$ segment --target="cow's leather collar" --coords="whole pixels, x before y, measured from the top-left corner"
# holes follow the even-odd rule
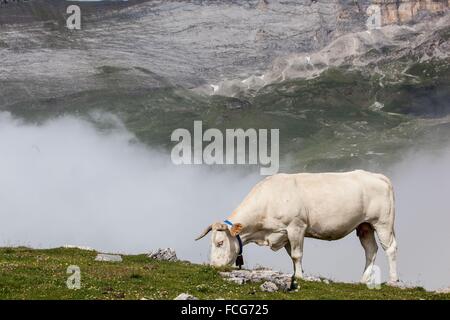
[[[238,241],[239,247],[239,252],[236,260],[236,264],[240,269],[243,264],[243,255],[242,257],[243,249],[243,245],[241,237],[238,235],[236,235],[236,237]],[[228,220],[224,220],[224,223],[230,226],[233,226],[233,224],[232,222]]]

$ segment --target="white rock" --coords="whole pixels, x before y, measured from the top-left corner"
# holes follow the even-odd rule
[[[378,111],[384,108],[384,104],[381,103],[377,101],[375,101],[370,107],[369,105],[369,109],[373,111]]]
[[[244,278],[240,277],[234,277],[230,278],[226,278],[227,281],[235,283],[241,285],[247,282],[248,282],[248,280]]]
[[[322,281],[319,277],[311,276],[305,276],[304,279],[305,281],[316,282],[322,282]]]
[[[108,254],[103,254],[101,253],[96,256],[95,261],[99,261],[116,262],[122,262],[122,258],[120,255]]]
[[[157,250],[148,254],[148,257],[152,259],[167,261],[178,261],[178,259],[175,250],[172,248],[170,248],[162,249],[161,248]]]
[[[181,294],[177,296],[174,300],[197,300],[199,299],[189,294],[185,293],[181,293]]]
[[[269,281],[265,281],[260,287],[261,291],[266,292],[274,292],[278,291],[278,286],[274,283]]]
[[[442,294],[446,294],[450,293],[450,287],[446,287],[448,288],[442,288],[435,291],[435,293]]]
[[[401,289],[409,289],[417,287],[415,286],[417,285],[409,284],[408,284],[404,282],[398,281],[396,282],[387,282],[386,285],[393,287],[395,287]]]
[[[290,289],[291,283],[291,274],[286,274],[281,272],[268,269],[263,269],[259,266],[258,269],[250,270],[235,270],[228,272],[220,272],[220,275],[225,278],[225,280],[231,281],[235,283],[242,284],[249,282],[262,282],[266,281],[271,282],[277,285],[278,289],[285,291]],[[322,280],[318,277],[310,276],[305,276],[306,281],[324,282],[328,284],[330,283],[327,279]]]
[[[330,284],[330,281],[328,279],[324,279],[323,282],[323,283],[328,284]]]
[[[259,269],[257,270],[234,270],[230,272],[220,272],[220,275],[226,279],[226,280],[234,282],[239,284],[243,284],[247,282],[260,282],[267,281],[272,282],[277,285],[280,289],[284,290],[290,287],[291,279],[291,275],[280,273],[282,272],[265,269]]]

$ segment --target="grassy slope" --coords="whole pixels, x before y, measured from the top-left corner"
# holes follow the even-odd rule
[[[223,280],[215,269],[208,266],[192,264],[185,262],[163,262],[151,260],[144,255],[124,256],[124,261],[120,263],[102,262],[94,261],[96,253],[77,249],[63,249],[37,250],[25,248],[0,248],[0,299],[172,299],[182,292],[188,292],[202,299],[214,299],[218,298],[233,299],[450,299],[450,294],[443,295],[427,292],[420,288],[402,290],[382,285],[382,290],[370,290],[364,285],[333,283],[329,284],[310,282],[302,282],[300,292],[290,293],[281,292],[273,293],[264,293],[259,290],[259,284],[236,285]],[[66,288],[67,270],[68,265],[78,265],[81,270],[81,290],[70,290]]]

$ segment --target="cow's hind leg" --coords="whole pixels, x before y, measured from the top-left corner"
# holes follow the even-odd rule
[[[388,258],[389,266],[389,284],[395,284],[399,281],[397,273],[397,265],[396,261],[397,249],[397,244],[394,231],[392,226],[388,224],[378,224],[374,226],[378,237],[382,246],[385,251]]]
[[[374,229],[370,224],[366,223],[362,223],[357,227],[356,232],[365,251],[365,255],[366,259],[363,275],[361,279],[361,283],[368,283],[370,279],[377,252],[378,248],[375,238],[374,233]]]

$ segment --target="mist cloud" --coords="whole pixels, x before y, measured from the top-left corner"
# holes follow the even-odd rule
[[[55,247],[67,244],[90,246],[102,251],[136,253],[142,253],[161,247],[174,247],[180,258],[198,262],[207,262],[209,241],[193,242],[194,237],[212,222],[224,219],[240,202],[261,177],[256,168],[252,174],[230,169],[215,170],[205,167],[172,165],[169,152],[154,150],[137,142],[132,134],[111,117],[105,120],[115,123],[114,128],[100,131],[88,122],[68,116],[39,125],[25,124],[6,113],[0,113],[0,246],[26,245],[33,247]],[[389,170],[396,191],[397,209],[396,231],[399,244],[399,273],[402,280],[431,288],[436,288],[450,285],[450,234],[447,229],[450,222],[448,199],[450,188],[450,153],[447,149],[435,156],[420,152],[406,157],[404,161]],[[353,232],[343,240],[330,242],[308,239],[305,244],[304,267],[307,273],[344,281],[358,281],[364,267],[364,252]],[[283,249],[275,253],[269,249],[250,245],[245,248],[245,259],[247,266],[262,265],[292,272],[291,260]],[[384,280],[387,276],[386,258],[380,246],[376,264],[382,268]]]
[[[100,250],[131,253],[144,252],[161,247],[175,247],[181,257],[201,261],[206,259],[207,243],[196,243],[192,240],[212,221],[224,219],[256,181],[261,178],[257,174],[250,176],[239,173],[220,173],[194,166],[178,167],[171,163],[169,154],[152,150],[138,143],[130,143],[134,137],[123,128],[99,132],[90,124],[74,118],[67,118],[51,121],[41,126],[25,125],[4,113],[0,117],[0,245],[27,245],[35,247],[50,247],[68,244],[91,246]]]

